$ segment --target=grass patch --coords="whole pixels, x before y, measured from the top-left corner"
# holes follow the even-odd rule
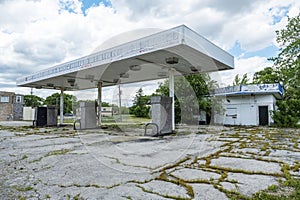
[[[278,186],[271,186],[267,189],[263,191],[257,192],[259,193],[254,194],[251,200],[295,200],[299,199],[300,195],[300,179],[295,179],[293,178],[286,181],[285,181]]]

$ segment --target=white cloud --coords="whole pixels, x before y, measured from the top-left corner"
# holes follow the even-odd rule
[[[150,1],[124,0],[111,0],[112,7],[107,7],[103,4],[95,5],[84,12],[81,11],[82,2],[78,0],[5,0],[0,2],[0,90],[23,91],[29,92],[29,90],[13,87],[12,82],[20,76],[31,73],[39,69],[46,68],[55,64],[83,56],[92,52],[105,41],[118,34],[136,29],[153,28],[166,29],[182,24],[186,24],[196,31],[227,50],[231,49],[238,41],[242,49],[248,52],[259,50],[275,43],[275,30],[284,28],[287,22],[285,15],[295,16],[299,13],[300,3],[295,0],[287,0],[283,1],[271,0],[262,1],[218,0],[154,0]],[[238,56],[236,60],[236,69],[228,72],[222,72],[222,79],[227,81],[237,73],[243,74],[247,72],[251,74],[269,64],[266,59],[258,56],[245,59]],[[45,96],[49,91],[43,92],[39,90]],[[274,23],[274,17],[280,20]]]
[[[247,74],[251,82],[254,74],[254,73],[259,71],[267,67],[271,67],[272,65],[273,64],[264,57],[254,56],[255,57],[235,59],[235,69],[226,71],[216,72],[212,73],[211,76],[216,80],[217,80],[221,87],[226,86],[232,85],[235,75],[239,74],[240,78],[243,74]]]

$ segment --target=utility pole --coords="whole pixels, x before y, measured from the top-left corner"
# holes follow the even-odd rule
[[[121,92],[122,92],[120,88],[120,84],[119,83],[118,88],[119,92],[118,90],[119,100],[119,120],[122,121],[122,114],[121,99]]]

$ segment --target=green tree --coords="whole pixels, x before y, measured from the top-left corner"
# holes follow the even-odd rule
[[[211,100],[206,96],[209,94],[209,90],[216,85],[216,82],[212,81],[208,75],[202,74],[196,74],[192,75],[180,76],[174,78],[175,110],[175,123],[197,123],[198,119],[194,117],[199,115],[199,108],[207,113],[209,118],[211,113]],[[169,96],[169,81],[167,80],[161,84],[154,95],[162,95]]]
[[[238,85],[244,85],[249,83],[249,81],[247,73],[245,74],[240,78],[238,73],[237,75],[236,75],[233,82],[233,86]]]
[[[64,109],[63,113],[71,113],[73,110],[73,103],[76,103],[77,100],[75,96],[68,94],[64,94]],[[59,93],[55,93],[50,96],[48,96],[45,100],[45,105],[52,106],[57,106],[58,108],[58,113],[60,113],[60,95]]]
[[[101,106],[104,107],[113,107],[107,102],[101,102]],[[97,103],[97,100],[96,101]]]
[[[25,106],[34,107],[40,106],[44,104],[44,99],[35,95],[26,95],[25,94],[24,99]]]
[[[279,83],[283,81],[280,78],[279,71],[271,67],[267,67],[260,71],[255,73],[253,77],[253,83],[256,84],[262,84],[275,83]]]
[[[277,36],[276,40],[281,47],[278,55],[270,60],[274,62],[274,68],[266,68],[259,72],[255,73],[253,81],[255,83],[281,83],[284,90],[283,100],[276,102],[278,108],[279,109],[273,112],[273,118],[276,124],[281,127],[296,127],[300,117],[300,48],[300,15],[293,18],[288,18],[288,23],[285,29],[279,30],[275,32]]]
[[[284,88],[288,91],[289,87],[295,87],[300,85],[300,14],[293,18],[288,18],[288,23],[285,29],[279,30],[276,31],[277,38],[276,39],[277,43],[281,46],[279,54],[275,57],[270,59],[274,62],[275,67],[280,71],[281,80],[283,80]]]
[[[279,72],[279,76],[283,84],[283,87],[285,91],[284,100],[277,102],[278,110],[274,112],[274,120],[279,126],[286,127],[296,127],[299,120],[300,114],[300,14],[297,16],[293,18],[288,18],[288,23],[285,29],[280,30],[276,31],[277,37],[276,41],[280,44],[281,48],[279,53],[277,57],[270,59],[273,61],[276,68]]]
[[[149,114],[150,106],[147,105],[150,99],[150,96],[146,95],[143,94],[143,91],[141,87],[136,93],[136,97],[135,95],[133,102],[133,106],[129,108],[129,113],[134,115],[138,117],[149,117]]]

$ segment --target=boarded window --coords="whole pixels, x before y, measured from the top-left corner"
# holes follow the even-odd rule
[[[237,108],[227,108],[226,112],[226,116],[229,117],[236,118],[237,116]]]

